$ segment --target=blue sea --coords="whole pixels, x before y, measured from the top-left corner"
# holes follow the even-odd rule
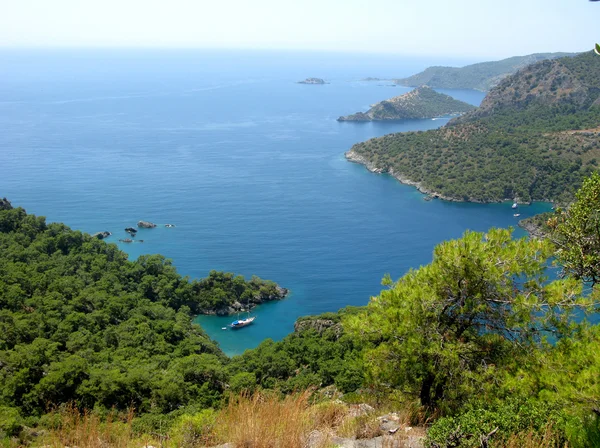
[[[181,274],[200,279],[213,269],[274,280],[292,291],[285,300],[257,307],[255,324],[237,332],[220,330],[233,319],[202,315],[196,319],[229,355],[240,353],[267,338],[280,339],[290,332],[298,316],[333,311],[348,305],[364,305],[381,290],[380,279],[388,272],[394,278],[430,261],[434,246],[444,240],[458,237],[467,229],[484,231],[492,227],[517,226],[510,204],[476,204],[427,201],[415,189],[346,161],[343,155],[354,143],[393,132],[434,129],[445,124],[449,119],[399,121],[392,123],[337,123],[338,116],[367,110],[371,104],[409,91],[388,81],[360,81],[366,77],[392,78],[411,75],[430,65],[462,65],[475,61],[376,55],[291,52],[159,50],[1,50],[0,55],[0,194],[27,211],[90,233],[107,230],[114,235],[106,241],[116,244],[133,259],[142,254],[159,253],[171,259]],[[128,236],[123,229],[140,220],[154,221],[160,227],[138,232],[143,243],[124,244],[117,241]],[[477,106],[484,96],[480,91],[442,91]],[[550,209],[548,203],[519,207],[522,218]],[[295,82],[308,77],[325,78],[327,85],[303,85]]]

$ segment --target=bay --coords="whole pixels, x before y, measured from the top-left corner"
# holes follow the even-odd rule
[[[256,323],[237,332],[220,330],[233,319],[202,315],[196,319],[230,356],[257,345],[266,338],[280,339],[292,330],[297,316],[336,310],[347,305],[362,305],[379,292],[381,278],[388,272],[393,278],[430,261],[434,246],[443,240],[459,237],[466,229],[479,230],[517,225],[510,204],[467,204],[425,200],[415,189],[346,161],[342,155],[356,142],[393,132],[434,129],[446,123],[448,119],[402,121],[390,123],[337,123],[336,117],[367,109],[373,103],[411,90],[383,81],[360,81],[369,75],[384,78],[408,76],[430,65],[475,61],[446,61],[412,57],[315,53],[118,50],[3,50],[0,54],[0,195],[33,213],[90,233],[106,230],[114,233],[108,241],[118,244],[133,259],[142,254],[159,253],[171,259],[180,273],[198,279],[214,269],[274,280],[292,291],[285,300],[256,308]],[[141,219],[156,222],[160,227],[138,232],[144,243],[122,244],[117,240],[129,236],[122,230]],[[473,91],[442,91],[478,105],[484,94]],[[547,203],[520,208],[521,218],[550,209]],[[302,85],[295,82],[310,76],[326,78],[328,85]]]

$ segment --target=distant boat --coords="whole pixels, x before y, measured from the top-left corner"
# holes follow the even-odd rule
[[[515,217],[519,217],[521,215],[518,213],[512,215]]]
[[[515,201],[512,205],[512,209],[516,209],[518,206],[518,205]]]
[[[254,321],[256,317],[249,317],[245,319],[240,319],[235,321],[230,325],[232,329],[237,329],[249,325]]]

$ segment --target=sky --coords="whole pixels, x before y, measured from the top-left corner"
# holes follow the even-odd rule
[[[600,3],[581,0],[276,0],[0,0],[0,47],[122,47],[270,49],[293,49],[373,53],[436,55],[495,58],[549,51],[583,51],[592,49],[595,42],[600,41]]]

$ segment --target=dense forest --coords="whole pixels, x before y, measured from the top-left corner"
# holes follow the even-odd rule
[[[568,202],[585,177],[597,168],[600,157],[600,59],[591,52],[574,57],[538,62],[505,79],[485,97],[480,108],[450,121],[446,126],[438,130],[393,134],[354,145],[347,154],[348,158],[365,164],[375,171],[389,173],[403,180],[417,183],[423,191],[433,192],[448,199],[467,201],[489,202],[514,199],[524,202],[539,200]]]
[[[401,409],[407,422],[427,426],[427,447],[479,447],[484,439],[488,446],[594,446],[600,439],[600,328],[583,318],[598,311],[596,283],[600,280],[599,239],[600,174],[594,173],[583,185],[570,209],[557,209],[548,221],[551,239],[513,239],[510,230],[493,229],[485,234],[467,231],[462,238],[436,246],[431,264],[411,271],[397,281],[384,277],[384,290],[364,307],[298,319],[295,332],[278,342],[267,340],[240,356],[228,358],[191,319],[201,300],[197,291],[216,286],[217,278],[233,282],[237,277],[213,272],[208,285],[179,276],[171,264],[161,256],[143,256],[134,262],[112,245],[57,223],[50,223],[4,201],[0,211],[0,432],[6,447],[31,442],[57,428],[65,432],[65,414],[87,410],[82,419],[94,416],[101,420],[134,408],[136,416],[126,436],[172,434],[173,446],[198,446],[237,439],[236,446],[248,446],[250,435],[231,429],[247,413],[279,437],[275,415],[267,417],[270,408],[283,415],[298,404],[297,426],[285,418],[286,431],[297,431],[294,444],[278,443],[268,446],[304,446],[312,428],[322,428],[325,420],[336,432],[352,432],[353,437],[370,437],[373,422],[380,424],[373,414],[361,415],[345,410],[353,403],[370,403],[383,409]],[[553,258],[563,269],[560,280],[547,281]],[[310,407],[303,392],[317,390]],[[40,428],[33,437],[28,427]]]
[[[143,256],[132,262],[114,245],[56,223],[47,224],[44,218],[29,214],[3,199],[0,209],[0,416],[13,415],[36,419],[61,403],[72,402],[81,408],[102,410],[134,408],[139,414],[162,415],[188,408],[199,409],[217,406],[226,389],[239,390],[243,387],[276,387],[289,391],[314,384],[333,384],[336,380],[344,391],[360,386],[362,376],[344,364],[348,355],[356,365],[355,344],[337,333],[332,335],[307,331],[277,343],[265,342],[255,351],[231,362],[192,319],[194,315],[225,302],[251,302],[261,295],[275,294],[276,284],[253,277],[249,282],[232,274],[212,271],[207,278],[193,281],[179,275],[169,260],[159,255]]]

